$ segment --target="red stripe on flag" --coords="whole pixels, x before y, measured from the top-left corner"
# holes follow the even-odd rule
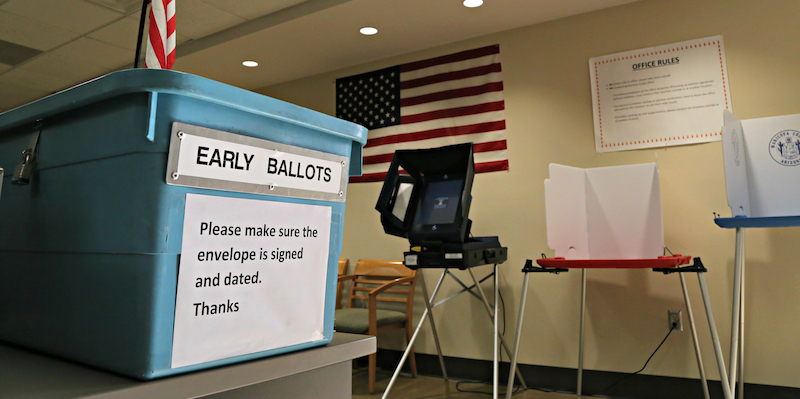
[[[154,14],[151,9],[149,20],[148,40],[151,42],[151,45],[158,60],[161,67],[163,67],[166,63],[166,56],[164,53],[164,44],[161,40],[161,38],[155,18]]]
[[[507,150],[507,144],[506,140],[500,140],[498,141],[489,142],[483,143],[473,143],[473,152],[476,153],[490,152],[492,151]]]
[[[167,33],[165,37],[168,39],[171,35],[175,34],[176,30],[176,16],[177,15],[173,14],[172,18],[168,19],[166,26]],[[176,49],[174,46],[166,56],[166,60],[165,69],[171,69],[174,64],[176,56]],[[175,0],[169,0],[165,2],[165,10],[167,14],[169,13],[168,8],[170,3],[177,1]],[[177,37],[175,37],[175,42],[177,42]],[[165,50],[167,50],[166,47],[166,42],[165,45]]]
[[[401,107],[411,106],[426,103],[450,99],[473,96],[498,91],[503,91],[503,82],[493,82],[482,85],[444,91],[423,95],[401,99]]]
[[[416,141],[442,137],[481,133],[493,131],[504,130],[506,127],[505,120],[453,127],[440,128],[417,132],[393,135],[382,137],[369,139],[364,147],[366,148],[389,144],[393,144],[412,141]]]
[[[433,66],[462,61],[499,53],[499,44],[466,51],[439,57],[400,65],[401,72],[408,72]]]
[[[501,72],[501,63],[495,63],[493,64],[476,67],[458,71],[443,73],[405,81],[401,81],[400,86],[401,90],[409,89],[446,81],[457,80],[484,75],[497,72]]]
[[[507,158],[506,160],[490,162],[480,163],[475,164],[475,173],[482,173],[498,171],[502,171],[509,170],[509,164]]]
[[[362,163],[363,165],[367,165],[385,163],[391,162],[391,161],[395,153],[388,153],[386,154],[382,154],[370,156],[364,156]]]
[[[477,143],[473,144],[473,152],[478,153],[505,150],[507,149],[507,145],[506,140],[497,141],[482,143]],[[368,156],[363,156],[363,165],[368,165],[386,163],[391,162],[394,155],[394,152],[390,153]]]
[[[481,173],[510,170],[508,160],[503,160],[501,161],[479,163],[475,164],[475,173]],[[366,174],[361,176],[354,176],[350,177],[349,182],[352,183],[377,182],[384,181],[387,174],[387,172]]]
[[[436,119],[449,118],[483,113],[504,110],[504,101],[497,101],[469,106],[446,109],[411,115],[403,116],[401,118],[401,125],[427,121]]]
[[[375,182],[379,182],[384,181],[387,174],[387,172],[383,172],[379,173],[367,174],[360,176],[351,176],[349,179],[349,183],[358,183]]]
[[[175,23],[176,20],[174,14],[173,17],[167,21],[167,32],[166,36],[168,37],[173,34],[176,30]]]

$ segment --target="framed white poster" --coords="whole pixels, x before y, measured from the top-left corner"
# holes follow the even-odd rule
[[[595,144],[597,153],[720,141],[723,122],[722,110],[732,110],[722,35],[597,57],[589,59],[594,121]]]

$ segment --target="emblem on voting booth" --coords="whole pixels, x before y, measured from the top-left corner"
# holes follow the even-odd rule
[[[795,166],[800,165],[800,132],[793,130],[785,130],[774,135],[770,141],[769,146],[770,154],[775,161],[784,166]]]

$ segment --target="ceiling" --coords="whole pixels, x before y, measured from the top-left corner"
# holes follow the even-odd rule
[[[483,6],[471,9],[461,6],[461,0],[176,0],[177,58],[174,69],[199,75],[252,90],[278,83],[467,39],[632,2],[638,0],[485,0]],[[0,0],[0,111],[7,110],[112,71],[133,67],[141,0]],[[362,36],[357,30],[364,26],[374,26],[380,31],[374,36]],[[242,66],[243,60],[255,60],[261,64],[254,69]]]

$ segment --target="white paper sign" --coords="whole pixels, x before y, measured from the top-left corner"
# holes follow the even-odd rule
[[[187,194],[184,221],[182,249],[178,279],[172,360],[174,368],[315,341],[322,340],[331,217],[331,207]]]
[[[657,163],[630,165],[583,169],[550,163],[550,178],[545,181],[546,215],[548,246],[555,251],[555,256],[570,259],[648,259],[663,255],[663,234],[659,177]]]
[[[280,187],[339,194],[343,168],[341,164],[333,161],[305,156],[188,134],[184,134],[181,141],[177,170],[177,174],[219,180],[264,185],[274,185]]]
[[[721,140],[722,110],[732,110],[722,35],[661,46],[631,51],[589,59],[593,109],[596,152],[606,152],[707,142]]]

